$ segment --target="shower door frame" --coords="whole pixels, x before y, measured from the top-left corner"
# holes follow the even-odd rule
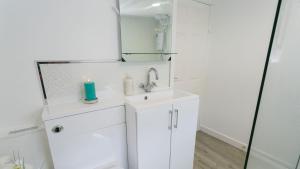
[[[274,40],[277,28],[282,5],[282,0],[278,0],[275,17],[274,19],[272,31],[269,44],[267,55],[264,67],[263,74],[259,91],[259,93],[254,116],[253,123],[251,131],[250,138],[247,150],[247,152],[244,165],[244,169],[247,169],[247,167],[251,150],[252,143],[255,131],[256,124],[260,106],[262,96],[265,82],[269,64],[271,54]]]

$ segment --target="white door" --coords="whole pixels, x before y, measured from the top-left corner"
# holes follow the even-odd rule
[[[172,109],[172,104],[167,104],[159,106],[153,108],[147,109],[137,113],[137,123],[138,155],[138,168],[143,169],[169,169],[170,155],[170,149],[171,129],[168,128],[171,126],[171,115],[169,111],[173,110]]]
[[[174,59],[175,64],[174,77],[174,87],[177,89],[183,90],[205,97],[207,76],[209,71],[208,62],[210,58],[209,51],[209,35],[210,15],[211,7],[200,3],[195,0],[178,0],[178,8],[176,20],[176,51],[178,51],[178,55]],[[201,119],[200,116],[204,113],[199,112],[199,119]],[[200,128],[200,122],[199,124],[199,130]]]
[[[198,107],[199,99],[194,99],[178,102],[173,103],[173,123],[171,147],[171,158],[170,169],[193,169],[194,152],[195,146],[196,133],[197,123]]]

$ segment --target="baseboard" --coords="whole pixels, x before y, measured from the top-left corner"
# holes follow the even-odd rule
[[[226,143],[231,145],[245,152],[247,151],[247,146],[246,144],[239,141],[223,134],[212,129],[205,126],[200,125],[200,130],[205,133],[225,142]]]
[[[252,158],[256,158],[260,160],[274,169],[285,169],[294,168],[294,166],[292,166],[286,162],[270,154],[256,148],[252,148],[251,151],[251,156]]]

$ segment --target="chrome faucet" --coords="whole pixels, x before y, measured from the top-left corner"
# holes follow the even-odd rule
[[[152,89],[157,86],[155,82],[151,82],[151,74],[152,70],[155,74],[155,76],[156,80],[160,80],[159,79],[158,71],[154,68],[153,67],[149,69],[147,75],[147,80],[146,84],[141,83],[140,86],[140,88],[144,89],[145,92],[151,92]]]

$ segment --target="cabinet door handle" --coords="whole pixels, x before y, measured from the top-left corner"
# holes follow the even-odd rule
[[[178,128],[178,119],[179,113],[178,109],[175,109],[176,119],[174,126],[174,128]]]
[[[172,128],[172,124],[173,112],[171,109],[169,112],[169,122],[168,129],[171,130]]]

